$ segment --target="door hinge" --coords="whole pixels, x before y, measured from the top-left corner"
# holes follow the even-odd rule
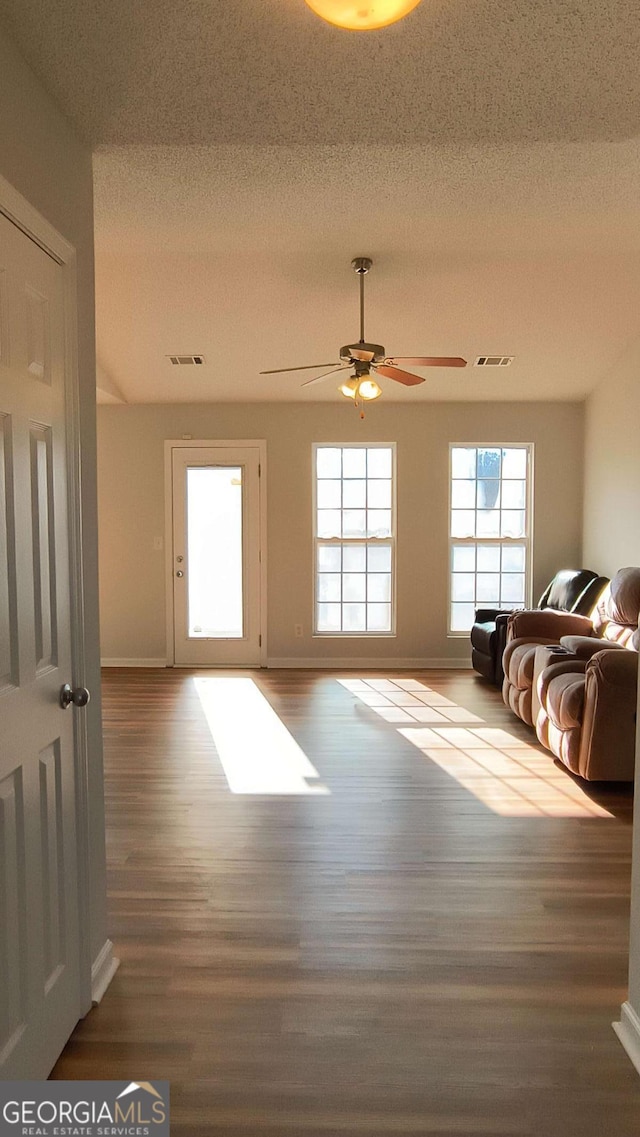
[[[263,646],[262,645],[262,636],[260,633],[259,638],[259,647]]]
[[[259,462],[258,471],[258,476],[261,477],[261,465]]]

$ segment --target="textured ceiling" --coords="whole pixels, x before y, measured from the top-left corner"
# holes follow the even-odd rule
[[[367,282],[367,334],[394,354],[516,354],[516,362],[507,372],[430,371],[424,387],[408,391],[386,382],[385,397],[417,400],[433,398],[581,398],[638,332],[640,304],[640,232],[636,192],[640,179],[640,145],[629,143],[459,149],[356,147],[346,170],[340,148],[119,149],[96,154],[98,340],[101,362],[129,401],[336,398],[336,380],[301,391],[305,375],[258,377],[261,369],[336,360],[340,345],[358,338],[357,282],[349,263],[354,255],[372,255],[375,266]],[[203,352],[208,360],[204,368],[172,368],[165,354]]]
[[[637,73],[640,50],[640,6],[633,0],[424,0],[403,22],[377,32],[351,33],[325,24],[300,0],[0,0],[0,15],[37,72],[45,77],[63,109],[93,143],[335,143],[472,143],[516,141],[622,139],[637,133],[639,108]]]
[[[301,392],[304,375],[259,378],[259,369],[335,359],[340,345],[357,337],[357,287],[349,264],[353,255],[372,255],[376,264],[368,283],[368,334],[395,354],[514,354],[517,362],[506,372],[429,372],[425,385],[408,391],[386,382],[385,399],[582,398],[639,334],[640,288],[640,4],[632,0],[426,0],[403,22],[376,33],[350,33],[322,24],[302,0],[108,0],[0,0],[0,19],[50,91],[95,150],[97,322],[101,397],[110,402],[337,398],[334,381]],[[204,352],[205,368],[171,368],[166,354]]]

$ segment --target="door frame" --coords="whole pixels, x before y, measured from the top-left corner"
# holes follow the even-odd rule
[[[267,514],[266,469],[267,444],[265,439],[226,439],[220,440],[183,438],[164,441],[165,487],[165,586],[166,608],[166,667],[175,667],[174,620],[173,563],[173,453],[175,449],[212,448],[253,448],[258,450],[259,470],[260,592],[260,667],[267,667]]]
[[[63,273],[65,362],[64,388],[67,474],[67,492],[72,676],[68,677],[72,685],[83,685],[87,659],[84,586],[84,554],[82,540],[82,473],[80,399],[77,343],[78,333],[77,300],[77,260],[75,247],[52,226],[4,177],[0,174],[0,212],[60,265]],[[86,715],[75,715],[74,720],[74,758],[76,801],[76,820],[79,940],[79,1000],[80,1016],[86,1015],[92,1006],[92,957],[90,916],[89,761],[88,723]]]

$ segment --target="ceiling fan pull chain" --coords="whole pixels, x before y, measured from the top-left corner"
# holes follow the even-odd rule
[[[364,420],[365,416],[364,405],[364,400],[360,394],[360,384],[361,380],[359,380],[355,393],[354,404],[356,408],[360,407],[360,419]]]

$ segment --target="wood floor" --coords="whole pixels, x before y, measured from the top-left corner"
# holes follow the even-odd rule
[[[205,687],[184,671],[107,671],[104,689],[111,933],[122,965],[103,1001],[77,1028],[54,1071],[54,1078],[170,1079],[174,1137],[480,1137],[637,1137],[640,1125],[640,1080],[610,1028],[626,995],[631,799],[627,790],[585,791],[536,746],[531,732],[505,710],[499,695],[470,673],[440,672],[390,676],[293,672],[244,672],[245,686],[220,687],[220,673],[197,673]],[[212,731],[229,768],[265,776],[259,760],[269,753],[268,732],[260,718],[260,754],[243,754],[241,741],[255,719],[260,690],[316,770],[293,771],[292,793],[231,793],[214,745]],[[217,717],[232,719],[232,735],[218,727]]]

